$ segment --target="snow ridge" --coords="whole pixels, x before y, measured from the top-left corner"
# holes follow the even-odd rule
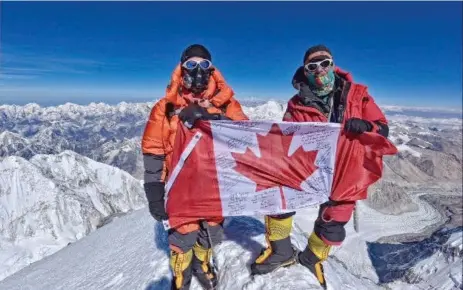
[[[20,157],[14,156],[6,158],[0,162],[0,239],[1,243],[0,260],[0,280],[25,266],[57,251],[68,244],[76,241],[92,232],[108,217],[114,214],[123,213],[145,206],[146,202],[140,182],[127,173],[117,168],[96,162],[71,151],[65,151],[58,155],[36,155],[28,161]]]

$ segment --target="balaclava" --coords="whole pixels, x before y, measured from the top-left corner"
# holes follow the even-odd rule
[[[329,67],[325,69],[318,69],[312,72],[306,71],[305,72],[307,76],[309,86],[312,92],[317,96],[322,97],[327,95],[332,92],[335,84],[334,64]],[[311,62],[317,62],[321,61],[325,59],[332,59],[332,55],[329,49],[322,45],[318,45],[312,47],[307,50],[304,56],[304,66]]]
[[[198,94],[204,91],[207,87],[212,71],[209,69],[203,69],[198,65],[197,67],[191,70],[182,67],[182,72],[183,82],[184,86],[192,92]],[[200,57],[211,61],[211,55],[209,51],[203,46],[199,44],[193,44],[185,49],[182,54],[180,60],[182,64],[187,60],[192,57]]]

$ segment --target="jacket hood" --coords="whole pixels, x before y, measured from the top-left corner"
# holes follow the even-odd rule
[[[300,98],[299,93],[295,95],[290,99],[288,103],[288,107],[292,109],[304,111],[309,112],[314,112],[317,110],[311,107],[305,106],[299,104]],[[341,80],[349,82],[353,82],[353,78],[351,73],[342,69],[338,67],[335,67],[334,72],[335,70],[335,73]],[[299,86],[299,90],[308,90],[308,83],[307,85],[305,81],[303,84]],[[317,97],[313,96],[314,101]],[[293,85],[294,83],[297,80],[293,80]]]
[[[335,73],[340,77],[346,81],[351,82],[353,82],[353,78],[351,73],[347,71],[340,69],[342,68],[336,67],[335,68]]]
[[[215,68],[209,80],[208,87],[203,93],[202,97],[209,100],[214,106],[219,107],[226,103],[233,97],[234,93],[230,86],[226,82],[219,70]],[[186,101],[179,93],[183,86],[182,72],[180,64],[178,64],[172,73],[170,82],[166,90],[166,97],[168,101],[173,103],[177,105],[186,105]]]

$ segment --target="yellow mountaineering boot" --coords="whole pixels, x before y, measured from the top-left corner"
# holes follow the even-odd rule
[[[308,240],[308,244],[303,252],[299,253],[298,258],[299,263],[304,266],[308,268],[316,277],[322,287],[326,289],[326,281],[324,275],[324,270],[322,264],[328,257],[331,247],[332,246],[325,244],[313,231]]]
[[[171,290],[189,290],[191,282],[191,265],[193,254],[193,250],[190,250],[184,253],[173,251],[171,251],[170,264],[173,274],[173,278],[172,283]]]
[[[285,267],[296,263],[296,257],[297,253],[292,246],[290,236],[293,218],[292,216],[280,218],[266,216],[265,219],[266,232],[267,248],[262,251],[260,255],[251,266],[251,275],[267,274],[281,267]]]
[[[212,254],[212,249],[208,249],[202,246],[197,242],[196,242],[193,248],[193,253],[194,253],[192,261],[192,274],[197,278],[199,283],[201,284],[203,288],[207,290],[211,290],[216,289],[217,285],[217,279],[216,274],[212,266],[209,261],[211,260]]]

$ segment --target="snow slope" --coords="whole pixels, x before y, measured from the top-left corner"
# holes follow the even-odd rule
[[[28,161],[20,157],[8,157],[0,162],[0,280],[16,271],[57,251],[68,244],[76,241],[94,230],[105,221],[108,216],[140,208],[146,204],[143,190],[139,181],[119,169],[99,163],[70,151],[65,151],[58,155],[36,155]]]
[[[161,225],[153,220],[146,209],[141,209],[117,219],[75,243],[71,244],[55,254],[35,263],[0,282],[0,289],[18,290],[23,289],[133,289],[158,290],[167,289],[171,278],[168,266],[168,252],[167,237]],[[415,277],[420,277],[419,284],[409,284],[400,279],[390,283],[378,285],[379,280],[377,271],[370,258],[369,243],[379,237],[408,233],[407,224],[410,228],[418,224],[422,227],[433,225],[439,217],[437,212],[434,220],[421,216],[417,221],[417,217],[409,214],[400,215],[393,221],[388,221],[387,216],[370,210],[360,202],[361,214],[370,214],[370,221],[362,223],[360,233],[354,232],[352,222],[347,225],[348,236],[345,244],[333,250],[330,258],[325,266],[329,289],[352,289],[459,289],[461,282],[457,265],[462,262],[461,257],[453,256],[453,261],[442,259],[443,251],[439,248],[433,256],[424,259],[415,264],[398,265],[415,272]],[[234,217],[226,219],[225,226],[226,240],[215,248],[220,274],[220,289],[321,289],[309,271],[302,266],[298,265],[279,270],[271,274],[250,278],[249,264],[265,243],[263,220],[261,217]],[[295,219],[292,240],[296,247],[303,249],[307,243],[306,236],[312,229],[312,224],[316,214],[316,208],[310,208],[297,213]],[[451,244],[457,249],[461,245],[455,233],[450,240],[442,241],[442,249]],[[431,263],[434,270],[430,273],[422,267]],[[192,290],[199,289],[197,282],[193,280]],[[385,228],[377,225],[382,224],[391,224]],[[393,227],[399,223],[402,227]]]

